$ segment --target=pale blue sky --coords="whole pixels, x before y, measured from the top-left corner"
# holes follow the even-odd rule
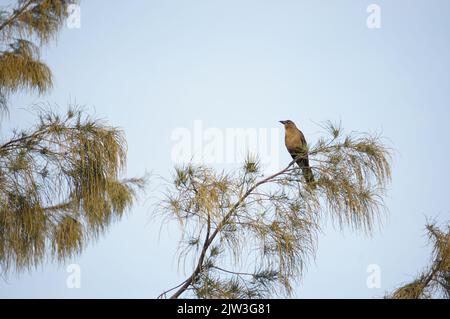
[[[121,1],[89,0],[81,3],[81,29],[63,29],[58,40],[43,51],[43,57],[54,72],[55,85],[51,93],[41,97],[30,94],[17,95],[12,99],[10,117],[2,123],[2,134],[12,126],[25,127],[33,123],[33,117],[25,109],[34,102],[45,101],[59,104],[62,113],[68,102],[74,101],[125,130],[129,146],[128,175],[139,175],[148,170],[168,178],[173,171],[171,132],[178,127],[191,128],[194,120],[202,120],[205,126],[221,128],[240,127],[244,128],[277,127],[279,119],[291,118],[299,125],[312,144],[319,135],[315,122],[341,120],[347,130],[383,132],[397,152],[394,157],[393,178],[386,202],[390,212],[383,226],[371,237],[346,231],[336,231],[328,224],[320,236],[316,260],[309,265],[295,291],[295,298],[378,297],[400,284],[413,278],[427,262],[430,251],[423,231],[427,215],[442,221],[449,219],[448,195],[450,176],[448,165],[449,152],[450,84],[450,2],[445,0],[421,1],[366,1],[356,0],[334,1],[233,1],[171,1]],[[30,273],[0,281],[0,297],[97,297],[152,298],[186,277],[177,270],[175,252],[179,231],[176,225],[164,229],[159,237],[160,221],[151,219],[151,205],[158,193],[151,182],[147,195],[123,220],[112,226],[107,234],[87,248],[81,256],[68,262],[81,264],[82,289],[66,289],[66,266],[49,263]],[[381,5],[382,29],[368,29],[366,7],[372,3]],[[381,269],[381,289],[369,289],[366,285],[368,264],[378,264]],[[288,163],[289,155],[280,146],[280,160]]]

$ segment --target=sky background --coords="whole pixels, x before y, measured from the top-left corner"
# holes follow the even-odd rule
[[[389,212],[383,224],[371,237],[348,230],[334,229],[329,221],[324,221],[315,260],[310,263],[294,292],[295,298],[375,298],[412,279],[428,262],[431,250],[424,235],[426,217],[433,217],[442,222],[449,219],[448,191],[450,178],[449,159],[450,78],[450,1],[369,1],[353,0],[331,1],[233,1],[194,0],[190,1],[111,1],[92,0],[81,2],[81,29],[64,28],[56,41],[43,50],[42,56],[54,73],[54,89],[43,97],[23,92],[12,97],[10,115],[2,121],[1,132],[3,136],[13,127],[30,127],[35,121],[29,105],[40,102],[50,102],[64,112],[69,103],[76,102],[96,116],[124,129],[128,142],[128,176],[141,175],[147,171],[169,179],[173,170],[171,133],[178,127],[192,128],[195,120],[201,120],[205,127],[228,128],[276,128],[280,119],[290,119],[297,123],[312,145],[321,134],[317,123],[328,120],[341,121],[347,131],[382,132],[396,152],[393,159],[393,178],[386,201]],[[60,265],[50,262],[30,272],[0,280],[0,298],[110,298],[152,298],[183,280],[186,274],[177,268],[175,252],[180,229],[174,222],[160,232],[160,220],[152,218],[152,205],[161,193],[157,181],[151,180],[147,192],[128,214],[97,241],[90,244],[80,256]],[[68,289],[66,266],[75,262],[81,266],[81,289]],[[381,7],[381,29],[367,29],[367,5],[375,3]],[[377,264],[381,271],[381,288],[367,288],[367,266]],[[289,162],[289,156],[280,140],[279,153],[281,164]],[[0,6],[12,2],[0,0]]]

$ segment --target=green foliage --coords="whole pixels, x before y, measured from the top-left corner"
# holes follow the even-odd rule
[[[370,233],[374,224],[380,218],[384,207],[382,199],[385,187],[390,179],[390,151],[384,146],[379,137],[360,134],[344,135],[340,127],[329,126],[330,137],[320,139],[316,145],[309,150],[309,155],[316,178],[313,187],[305,182],[298,168],[293,167],[293,161],[284,170],[267,177],[261,175],[257,159],[248,158],[240,171],[231,173],[218,173],[209,167],[191,165],[176,168],[173,183],[166,193],[166,198],[158,207],[159,213],[166,218],[179,220],[182,231],[178,260],[186,266],[186,259],[194,257],[195,265],[191,276],[178,286],[163,293],[160,297],[166,297],[170,291],[177,289],[171,297],[176,298],[187,291],[197,298],[253,298],[292,294],[292,282],[299,279],[309,259],[315,255],[316,240],[322,218],[329,215],[340,227],[347,226]]]
[[[65,115],[61,116],[48,109],[40,108],[38,112],[38,124],[27,130],[15,131],[11,137],[0,139],[0,272],[6,274],[13,270],[19,272],[42,263],[47,255],[56,260],[62,261],[80,252],[90,240],[96,238],[105,231],[108,225],[121,217],[134,201],[137,188],[143,187],[145,181],[141,178],[120,180],[126,161],[126,142],[122,131],[86,116],[77,108],[70,108]],[[39,59],[40,46],[54,38],[67,17],[67,5],[77,1],[55,0],[19,0],[16,6],[0,8],[0,111],[7,109],[7,100],[9,95],[19,90],[45,92],[52,87],[52,75],[50,69]]]
[[[38,264],[43,261],[46,251],[51,251],[54,258],[61,260],[80,252],[88,239],[95,238],[113,221],[121,217],[123,212],[133,203],[136,187],[143,187],[144,179],[117,180],[126,163],[126,144],[122,132],[116,128],[106,126],[99,121],[84,116],[80,110],[70,109],[64,117],[47,110],[39,110],[39,124],[31,129],[15,133],[13,137],[0,146],[0,264],[3,271],[8,271],[12,265],[18,271]]]
[[[52,86],[52,75],[50,69],[43,63],[39,61],[38,50],[32,43],[24,40],[17,40],[15,43],[11,44],[11,50],[0,53],[0,86],[2,89],[0,94],[6,95],[19,89],[36,89],[41,93],[46,91]]]
[[[426,227],[429,240],[432,244],[433,248],[430,264],[425,270],[421,272],[415,280],[398,288],[392,293],[385,298],[400,299],[418,299],[441,298],[450,299],[450,223],[443,227],[445,230],[439,229],[434,223],[430,223]]]
[[[7,99],[8,95],[22,89],[31,90],[36,90],[40,93],[47,91],[52,85],[52,75],[50,70],[40,59],[39,55],[40,49],[39,45],[44,44],[54,38],[62,26],[67,16],[67,6],[75,1],[61,0],[19,0],[16,6],[12,8],[8,7],[0,8],[0,109],[7,110]]]
[[[35,38],[43,44],[54,38],[62,26],[67,16],[67,6],[71,3],[75,3],[78,1],[62,0],[19,0],[16,5],[12,10],[8,8],[2,8],[0,11],[0,34],[3,40],[9,40],[14,38],[18,35],[23,38]]]
[[[373,219],[381,213],[380,208],[384,208],[383,197],[386,183],[390,181],[391,174],[390,167],[390,149],[383,144],[381,138],[375,135],[361,134],[344,135],[341,127],[328,123],[326,127],[331,136],[329,140],[320,139],[310,152],[314,169],[319,175],[317,183],[331,213],[333,218],[340,225],[349,225],[355,229],[362,229],[370,233],[373,225]]]

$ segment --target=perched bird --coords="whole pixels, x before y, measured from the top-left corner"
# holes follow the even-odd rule
[[[309,166],[309,162],[307,150],[307,143],[303,133],[298,129],[294,122],[290,120],[278,121],[283,124],[285,129],[285,144],[288,151],[301,169],[302,169],[303,175],[305,179],[308,184],[314,182],[314,176],[311,167]]]

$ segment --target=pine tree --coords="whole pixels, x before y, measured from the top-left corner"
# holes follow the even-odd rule
[[[67,17],[67,7],[70,2],[65,0],[19,0],[17,5],[13,8],[0,8],[0,96],[0,106],[5,110],[7,106],[7,96],[12,93],[20,89],[35,90],[42,93],[48,90],[52,85],[52,75],[50,69],[40,60],[39,53],[39,45],[43,45],[56,37],[56,35]]]
[[[70,107],[62,116],[47,107],[37,108],[37,124],[28,129],[14,131],[11,136],[0,139],[0,267],[1,273],[6,274],[13,270],[18,272],[41,264],[47,256],[60,262],[80,252],[88,241],[102,233],[112,221],[119,219],[135,199],[135,191],[144,185],[144,179],[119,179],[126,165],[126,142],[122,131],[90,117],[76,107]],[[21,91],[47,92],[52,86],[52,73],[46,64],[40,60],[40,48],[56,36],[67,17],[67,7],[74,1],[56,0],[19,0],[14,7],[0,8],[0,106],[4,113],[8,111],[8,97],[12,94]]]
[[[429,223],[426,227],[428,238],[433,247],[430,265],[419,274],[415,280],[400,287],[390,294],[385,298],[400,299],[418,299],[441,298],[450,299],[450,224],[448,223],[441,229],[434,223]]]
[[[311,164],[315,177],[314,184],[307,182],[293,161],[282,170],[269,176],[262,176],[257,159],[249,157],[238,172],[219,173],[208,167],[190,165],[176,168],[173,180],[168,186],[165,199],[157,205],[157,213],[164,218],[178,220],[182,231],[178,261],[185,266],[187,260],[195,262],[193,268],[189,267],[190,276],[177,286],[162,293],[159,298],[176,298],[189,294],[193,297],[204,298],[250,298],[271,297],[275,295],[291,295],[293,282],[299,279],[310,258],[314,256],[321,220],[327,216],[339,227],[347,226],[370,234],[385,210],[383,199],[386,184],[390,181],[390,150],[382,142],[382,137],[353,133],[346,136],[341,127],[327,123],[326,129],[329,133],[308,150]]]

